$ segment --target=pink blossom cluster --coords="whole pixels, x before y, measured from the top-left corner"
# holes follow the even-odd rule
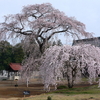
[[[51,47],[45,51],[43,56],[42,57],[42,65],[40,66],[40,70],[43,82],[44,85],[46,89],[50,89],[49,85],[57,85],[58,77],[60,81],[65,78],[68,82],[69,86],[72,85],[81,78],[82,78],[82,74],[84,74],[86,70],[86,68],[89,75],[88,78],[89,82],[91,83],[95,81],[97,77],[100,72],[100,48],[93,46],[89,44],[90,45],[86,45],[70,46],[67,45],[63,46],[55,46]],[[64,78],[63,74],[66,73],[66,75]]]

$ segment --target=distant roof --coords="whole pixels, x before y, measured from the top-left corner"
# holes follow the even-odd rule
[[[9,64],[11,68],[15,71],[17,71],[21,70],[21,66],[22,67],[19,63],[11,63]]]
[[[94,45],[98,47],[100,47],[100,37],[92,37],[94,38],[89,38],[77,40],[74,40],[72,45],[87,44],[89,44]]]

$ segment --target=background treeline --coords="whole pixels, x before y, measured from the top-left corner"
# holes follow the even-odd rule
[[[26,55],[27,56],[29,55],[27,53],[23,51],[22,47],[22,43],[19,43],[15,45],[11,45],[8,41],[0,41],[0,70],[9,70],[9,64],[12,63],[22,63],[22,61]],[[48,47],[52,45],[52,46],[56,45],[61,46],[62,44],[61,40],[58,40],[56,41],[51,42],[51,40],[48,45]],[[35,46],[34,47],[35,49]]]
[[[14,46],[9,43],[10,42],[5,41],[1,41],[0,44],[0,70],[8,70],[10,62],[11,63],[21,63],[24,57],[24,53],[22,47],[20,43],[15,45]]]

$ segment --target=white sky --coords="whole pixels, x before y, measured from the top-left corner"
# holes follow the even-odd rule
[[[100,32],[99,34],[100,30],[100,0],[0,0],[0,22],[4,21],[3,20],[3,16],[9,14],[19,13],[23,7],[24,6],[32,4],[50,3],[51,3],[54,8],[59,9],[59,10],[64,12],[67,16],[71,17],[75,17],[77,20],[82,22],[86,25],[86,29],[88,32],[92,32],[94,33],[94,37],[96,37],[100,36]]]

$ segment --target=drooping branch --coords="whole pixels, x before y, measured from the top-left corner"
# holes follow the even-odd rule
[[[0,39],[8,39],[9,36],[10,41],[14,39],[14,40],[23,41],[23,49],[28,51],[25,51],[29,53],[29,59],[37,58],[39,57],[36,55],[40,55],[38,53],[39,53],[44,54],[42,53],[46,50],[47,44],[48,42],[49,44],[50,39],[52,39],[56,37],[59,33],[63,35],[67,34],[65,35],[71,34],[72,36],[76,35],[77,37],[80,35],[85,36],[83,37],[87,37],[92,34],[85,31],[85,26],[82,22],[78,21],[74,18],[66,16],[65,14],[57,9],[53,8],[51,4],[47,3],[42,3],[44,4],[40,4],[24,6],[21,12],[21,13],[10,15],[6,16],[4,22],[2,23],[0,23]],[[30,67],[33,67],[33,65],[30,65]],[[37,53],[33,53],[33,51]],[[33,57],[36,56],[37,56],[37,57]],[[35,47],[34,45],[35,43]],[[28,59],[26,60],[28,61]],[[30,62],[26,62],[28,63]]]
[[[42,65],[40,67],[41,74],[43,78],[43,81],[46,86],[47,82],[49,85],[54,83],[50,83],[51,79],[55,83],[57,81],[55,78],[55,82],[54,80],[54,76],[56,77],[60,77],[60,79],[62,79],[64,78],[61,73],[65,73],[65,78],[67,79],[68,83],[68,87],[71,88],[73,87],[74,83],[75,82],[80,81],[81,77],[82,78],[84,77],[80,75],[87,73],[85,72],[87,71],[88,75],[89,74],[87,78],[88,78],[89,82],[92,82],[90,83],[97,81],[95,80],[100,72],[100,48],[93,46],[88,44],[88,45],[69,46],[65,45],[67,46],[54,46],[47,49],[44,53],[44,54],[41,59],[42,60],[41,63]],[[86,68],[87,70],[85,70]]]

